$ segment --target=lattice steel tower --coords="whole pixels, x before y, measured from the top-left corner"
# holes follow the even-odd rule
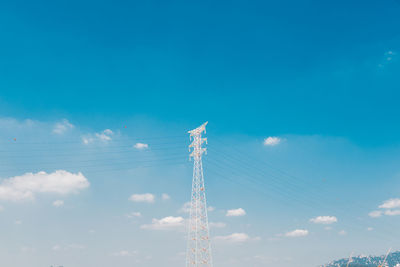
[[[188,132],[190,135],[190,139],[194,141],[189,146],[189,152],[191,147],[193,149],[190,155],[194,160],[193,175],[191,199],[190,218],[188,234],[188,243],[186,263],[186,267],[212,267],[211,249],[210,244],[206,199],[202,163],[202,154],[206,152],[206,148],[202,148],[202,144],[207,142],[207,138],[202,138],[202,132],[207,133],[205,128],[208,122],[207,122],[197,128]]]

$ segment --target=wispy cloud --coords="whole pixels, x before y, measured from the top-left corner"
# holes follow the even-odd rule
[[[390,199],[385,201],[384,203],[379,206],[379,208],[384,209],[389,209],[400,208],[400,199],[396,198],[392,199]]]
[[[53,251],[58,251],[62,249],[60,245],[54,245],[52,248]]]
[[[231,243],[242,243],[250,241],[256,241],[261,239],[258,237],[253,238],[249,237],[249,235],[245,233],[231,233],[233,234],[222,236],[216,236],[214,239],[218,241],[223,241]]]
[[[270,136],[270,137],[265,138],[263,144],[266,146],[275,146],[281,143],[281,138],[277,137]]]
[[[246,215],[246,211],[244,209],[240,208],[236,209],[232,209],[227,211],[226,216],[231,217],[243,216]]]
[[[215,239],[217,240],[221,240],[230,242],[235,243],[240,243],[248,241],[251,238],[245,233],[232,233],[231,235],[221,236],[216,236]]]
[[[139,212],[132,212],[126,215],[128,218],[142,217],[142,214]]]
[[[47,173],[43,171],[36,173],[26,173],[22,175],[9,178],[2,181],[0,185],[0,199],[16,201],[23,200],[34,200],[35,194],[44,193],[52,193],[64,195],[72,193],[77,193],[90,185],[85,176],[80,172],[75,174],[64,170],[58,170],[52,173]]]
[[[389,50],[385,52],[381,61],[378,65],[379,68],[384,68],[388,65],[395,61],[396,61],[397,57],[397,52],[392,50]]]
[[[119,251],[112,253],[112,256],[121,257],[125,257],[135,255],[139,252],[135,251],[122,250],[120,251]]]
[[[57,200],[55,201],[51,204],[55,207],[60,207],[64,205],[64,201],[60,200]]]
[[[381,216],[382,216],[382,211],[376,210],[377,211],[373,211],[368,214],[369,216],[373,218],[377,218]]]
[[[400,210],[386,210],[384,213],[385,215],[390,216],[396,216],[400,215]]]
[[[35,248],[28,246],[22,246],[21,248],[21,252],[26,253],[31,253],[36,251]]]
[[[284,236],[292,238],[297,237],[303,237],[308,235],[309,233],[309,231],[308,230],[296,229],[296,230],[285,233]]]
[[[347,232],[344,230],[342,230],[337,233],[342,236],[347,235]]]
[[[394,216],[400,215],[400,199],[396,198],[392,198],[385,201],[378,207],[383,210],[376,210],[369,213],[368,215],[373,218],[377,218],[383,216],[381,215]]]
[[[332,224],[337,222],[338,221],[336,217],[334,216],[320,216],[310,219],[310,222],[317,224]]]
[[[150,148],[149,147],[149,145],[145,143],[136,143],[133,147],[138,150],[142,150]]]
[[[63,119],[62,121],[55,124],[53,129],[53,133],[61,135],[68,131],[69,130],[74,128],[74,125],[70,123],[67,119]]]
[[[141,226],[142,229],[159,230],[176,230],[182,228],[184,225],[184,219],[181,217],[177,217],[170,216],[160,219],[152,219],[152,223],[150,224],[146,224]]]
[[[164,193],[163,193],[161,197],[162,197],[162,200],[167,201],[165,200],[170,200],[171,198],[168,194]]]
[[[153,203],[155,202],[155,197],[154,195],[149,193],[144,193],[146,194],[134,194],[129,197],[129,200],[134,202],[138,202]]]
[[[105,129],[103,132],[97,133],[95,135],[99,140],[106,141],[110,141],[112,140],[111,136],[114,134],[112,130],[108,129]]]
[[[82,250],[86,249],[86,247],[85,245],[72,243],[73,244],[63,245],[57,245],[59,244],[54,245],[51,249],[54,251],[69,250]]]
[[[220,222],[210,222],[209,225],[210,228],[224,228],[226,227],[226,223]]]
[[[109,129],[106,129],[101,132],[93,134],[89,134],[82,136],[82,140],[83,144],[87,145],[93,143],[97,141],[99,142],[106,143],[112,140],[114,133],[113,131]]]
[[[179,212],[184,213],[190,213],[191,203],[192,202],[187,202],[185,203],[184,203],[180,210],[179,211]]]

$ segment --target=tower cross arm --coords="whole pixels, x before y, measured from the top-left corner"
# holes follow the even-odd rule
[[[190,153],[189,157],[194,157],[202,155],[202,154],[207,152],[206,148],[202,148],[199,150],[195,150]]]
[[[206,133],[206,126],[208,123],[208,121],[207,121],[197,128],[187,132],[191,135],[189,136],[193,136],[201,134],[202,132]]]
[[[204,143],[204,141],[207,145],[207,138],[202,138],[201,137],[200,142],[197,142],[195,139],[189,146],[189,148],[198,146]]]

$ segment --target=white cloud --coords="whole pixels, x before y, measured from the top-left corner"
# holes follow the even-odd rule
[[[380,217],[383,215],[391,216],[395,216],[400,215],[400,199],[398,198],[393,198],[385,201],[380,205],[379,206],[380,209],[384,209],[383,210],[379,210],[373,211],[368,214],[369,216],[375,218]]]
[[[150,224],[146,224],[141,226],[142,229],[159,230],[175,230],[183,227],[184,225],[184,219],[181,217],[177,217],[170,216],[160,219],[152,219],[152,223]]]
[[[114,133],[113,131],[109,129],[106,129],[101,132],[93,134],[95,135],[90,134],[83,136],[82,137],[82,142],[86,145],[87,145],[96,141],[100,141],[101,142],[106,143],[112,140],[112,135],[113,137]]]
[[[134,194],[130,196],[129,200],[135,202],[139,202],[154,203],[155,201],[155,196],[153,194],[147,193],[145,194]]]
[[[308,230],[296,229],[296,230],[289,232],[288,232],[284,235],[287,237],[303,237],[308,235],[309,233],[309,231]]]
[[[226,216],[231,217],[238,216],[242,216],[246,215],[246,211],[244,209],[240,208],[236,209],[229,210],[227,211]]]
[[[336,223],[338,221],[336,217],[334,216],[320,216],[310,219],[310,222],[317,224],[329,224]]]
[[[114,253],[111,254],[114,256],[119,257],[123,257],[130,256],[138,253],[135,251],[131,252],[126,250],[122,250]]]
[[[95,135],[99,140],[104,141],[110,141],[112,140],[111,135],[112,137],[113,133],[110,129],[107,129],[102,132],[98,133],[95,134]]]
[[[43,171],[36,173],[26,173],[20,176],[13,177],[3,180],[0,184],[0,200],[10,200],[14,201],[27,200],[33,200],[36,193],[51,193],[65,195],[71,193],[77,193],[81,190],[87,188],[90,184],[83,174],[79,172],[75,174],[64,170],[58,170],[51,173],[47,173]]]
[[[128,218],[140,217],[143,215],[139,212],[132,212],[126,215]]]
[[[210,222],[209,225],[210,228],[222,228],[226,227],[226,223],[220,222]]]
[[[274,137],[270,136],[270,137],[265,138],[263,144],[266,146],[275,146],[279,144],[280,144],[281,140],[279,137]]]
[[[400,210],[386,210],[384,213],[385,215],[390,216],[395,216],[400,215]]]
[[[16,220],[14,223],[17,225],[21,225],[22,223],[22,221],[20,220]]]
[[[381,61],[378,65],[379,68],[383,68],[387,65],[389,64],[396,59],[397,55],[396,51],[390,50],[386,52],[385,52],[383,57]]]
[[[135,149],[141,150],[148,149],[149,145],[148,147],[148,144],[142,143],[136,143],[134,146]]]
[[[162,195],[162,200],[169,200],[171,198],[168,194],[164,193]]]
[[[190,213],[191,203],[192,202],[187,202],[185,203],[184,203],[180,210],[179,211],[179,212],[184,213]]]
[[[381,205],[380,204],[379,208],[384,209],[389,209],[400,208],[400,199],[396,199],[398,198],[394,199],[390,199],[386,201]]]
[[[125,257],[137,255],[139,252],[135,250],[133,251],[125,250],[121,250],[116,252],[115,252],[111,254],[112,256],[119,257]]]
[[[397,55],[397,53],[391,50],[390,50],[385,53],[385,57],[387,61],[391,61],[393,58],[393,57]]]
[[[83,138],[82,136],[82,142],[86,145],[92,143],[94,140],[94,138],[88,136],[84,136]]]
[[[26,253],[30,253],[35,252],[35,248],[27,246],[22,246],[21,248],[21,252]]]
[[[368,226],[367,231],[371,231],[375,228],[370,227],[369,228]]]
[[[69,250],[81,250],[86,249],[86,246],[79,244],[60,245],[56,244],[58,245],[54,245],[52,248],[53,251],[59,251],[64,250],[62,251]]]
[[[112,130],[108,129],[106,129],[102,132],[105,134],[109,135],[113,135],[114,134]]]
[[[342,230],[337,233],[342,236],[347,235],[347,232],[344,230]]]
[[[215,210],[215,207],[211,206],[208,206],[207,209],[207,211],[211,212]]]
[[[86,248],[86,246],[79,244],[70,244],[65,248],[68,249],[76,249],[81,250]]]
[[[382,211],[381,211],[375,210],[377,211],[373,211],[368,214],[370,217],[375,218],[382,216]]]
[[[216,236],[215,238],[216,240],[220,240],[229,242],[234,243],[242,243],[250,240],[250,238],[247,234],[243,233],[232,233],[231,235],[223,236]]]
[[[55,200],[57,201],[54,201],[52,205],[56,207],[59,207],[64,205],[64,201],[60,200]]]
[[[73,126],[67,119],[63,119],[62,121],[55,124],[53,129],[53,133],[58,134],[63,134],[67,131],[74,128],[74,124]]]

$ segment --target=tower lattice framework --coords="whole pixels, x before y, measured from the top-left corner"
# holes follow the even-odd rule
[[[187,252],[186,267],[212,267],[211,247],[210,244],[208,219],[207,212],[206,198],[202,162],[202,154],[206,152],[206,148],[201,147],[203,143],[207,143],[207,138],[202,138],[202,133],[206,134],[206,128],[207,122],[197,128],[188,132],[192,141],[193,142],[189,145],[189,149],[193,149],[190,155],[194,160],[193,173],[192,190],[191,199],[190,218],[188,234],[188,245]]]

